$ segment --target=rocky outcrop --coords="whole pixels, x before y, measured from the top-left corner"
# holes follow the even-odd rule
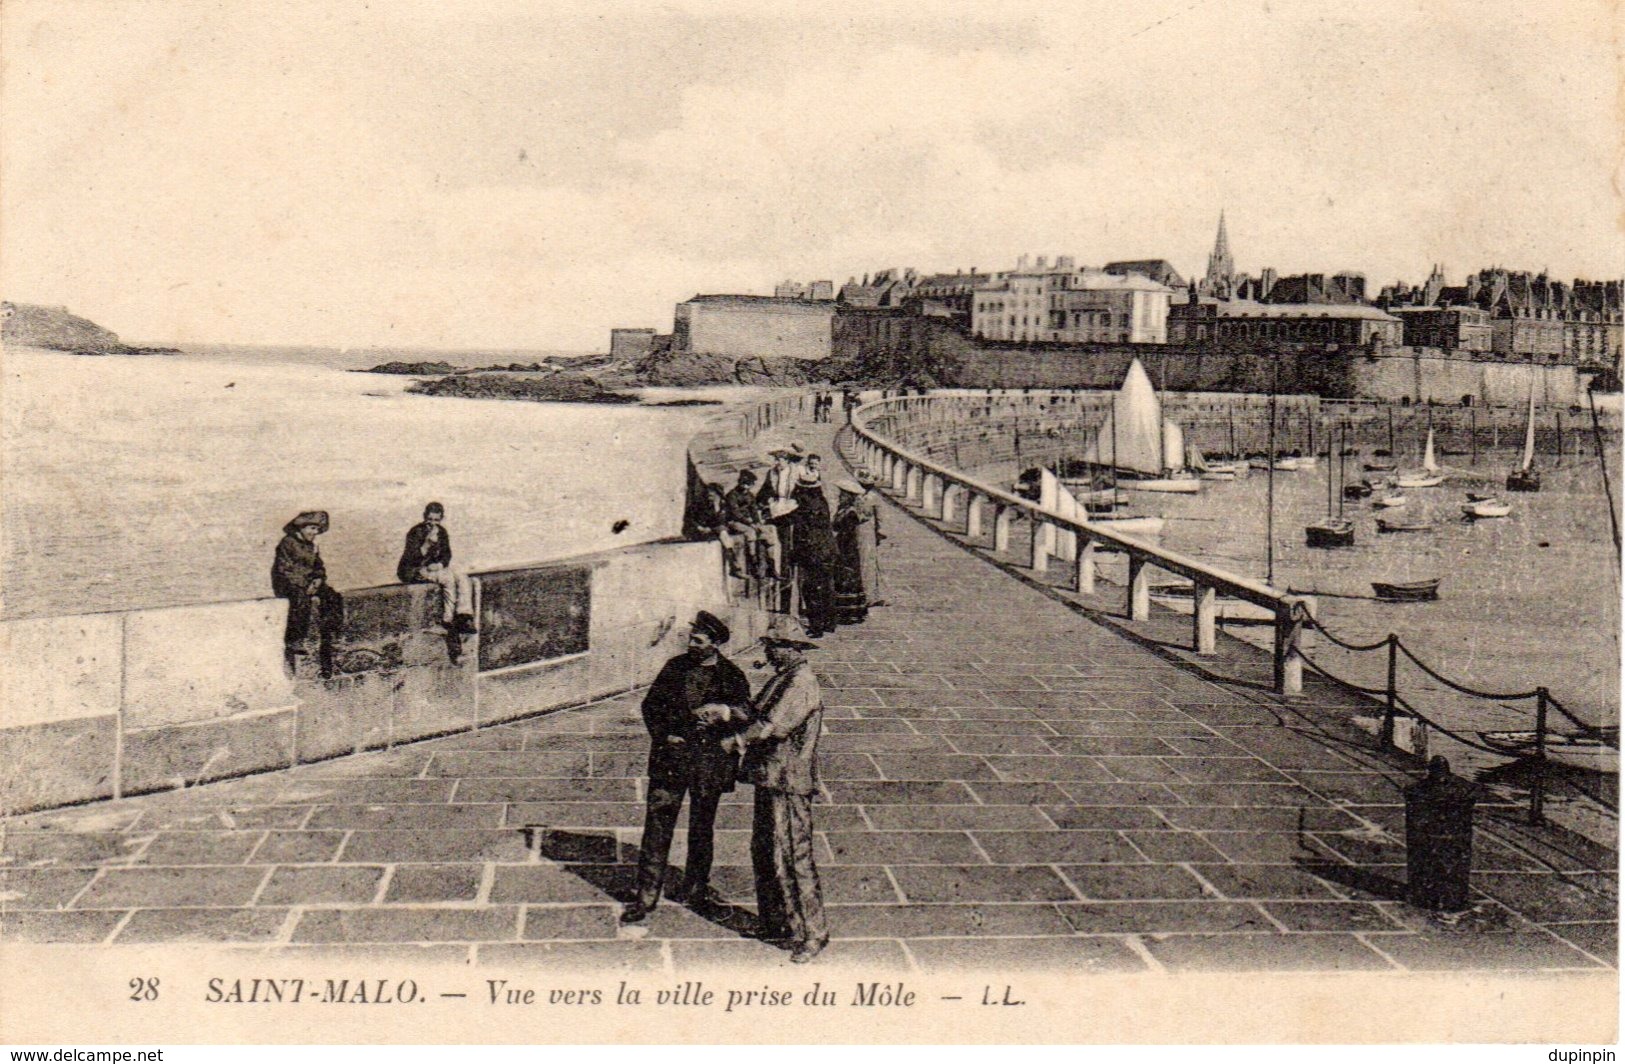
[[[632,379],[643,385],[680,387],[740,384],[758,386],[797,386],[823,377],[822,361],[783,357],[753,357],[737,358],[725,355],[662,351],[640,360],[630,367]]]
[[[530,376],[512,376],[501,373],[472,373],[446,376],[413,384],[407,391],[423,395],[550,402],[574,402],[624,404],[638,402],[636,397],[608,390],[590,377],[558,375],[544,377]]]
[[[451,374],[457,371],[457,367],[445,362],[413,362],[391,361],[373,367],[365,372],[384,374],[430,376]]]
[[[50,307],[28,304],[6,302],[0,305],[0,339],[8,344],[72,352],[87,355],[152,355],[177,353],[175,349],[138,347],[124,344],[116,334],[86,319],[76,316],[63,307]]]

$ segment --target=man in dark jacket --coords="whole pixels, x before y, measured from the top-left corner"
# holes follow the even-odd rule
[[[750,699],[750,687],[742,671],[717,650],[731,638],[728,627],[714,615],[700,610],[692,625],[687,652],[670,659],[659,673],[641,705],[651,742],[646,816],[639,856],[636,897],[619,917],[623,925],[642,926],[660,901],[673,833],[686,792],[690,806],[685,878],[677,894],[702,913],[725,906],[710,886],[714,824],[721,795],[733,789],[738,760],[722,743],[743,728]]]
[[[438,502],[431,502],[425,508],[422,521],[407,532],[404,548],[397,567],[397,578],[403,583],[425,582],[437,584],[441,590],[442,622],[449,635],[471,634],[475,628],[472,612],[472,593],[467,574],[453,567],[449,534],[443,524],[445,508]]]
[[[314,627],[319,638],[321,676],[326,679],[333,674],[333,646],[343,624],[343,597],[327,584],[325,567],[315,539],[330,527],[326,511],[306,511],[283,527],[284,536],[277,546],[271,574],[273,594],[289,601],[284,640],[286,664],[292,669]]]
[[[769,520],[757,493],[757,476],[753,470],[745,469],[740,472],[736,486],[725,495],[725,515],[728,529],[746,543],[753,572],[770,569],[767,575],[777,579],[783,567],[777,530]]]

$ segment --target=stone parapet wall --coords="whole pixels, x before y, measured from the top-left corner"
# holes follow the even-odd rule
[[[521,718],[646,686],[662,663],[685,647],[688,622],[698,608],[719,614],[736,632],[732,646],[745,653],[766,628],[766,611],[733,595],[716,541],[660,541],[473,576],[480,634],[466,641],[456,664],[439,622],[438,588],[421,583],[346,590],[344,626],[336,646],[335,676],[323,680],[308,659],[290,673],[282,658],[287,603],[271,598],[170,608],[0,622],[0,765],[0,815],[187,786],[397,745]],[[808,399],[798,394],[718,414],[690,451],[713,469],[730,453],[754,453],[757,439],[801,413]]]

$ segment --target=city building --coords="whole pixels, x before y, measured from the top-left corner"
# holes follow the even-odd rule
[[[861,282],[853,278],[843,285],[837,297],[839,302],[850,306],[867,307],[900,307],[905,299],[912,294],[917,277],[915,270],[884,269],[870,276],[865,274]]]
[[[1174,290],[1183,290],[1187,283],[1167,260],[1153,259],[1109,262],[1102,268],[1105,273],[1122,276],[1138,274]]]
[[[1024,257],[1000,281],[974,290],[970,325],[973,336],[997,341],[1159,343],[1165,343],[1171,289],[1139,274],[1115,275],[1096,270],[1079,270],[1071,257],[1058,257],[1052,266],[1044,256],[1031,263]]]
[[[1312,303],[1263,303],[1245,300],[1224,300],[1202,297],[1193,290],[1187,301],[1173,305],[1169,310],[1168,337],[1171,344],[1245,344],[1259,346],[1304,344],[1377,347],[1401,345],[1405,336],[1402,320],[1378,308],[1364,305]]]
[[[1378,302],[1390,310],[1474,307],[1489,319],[1490,336],[1488,348],[1474,347],[1494,360],[1583,364],[1595,367],[1618,367],[1625,330],[1621,297],[1625,282],[1575,280],[1572,285],[1550,279],[1546,274],[1493,268],[1479,271],[1460,286],[1446,285],[1442,270],[1436,266],[1424,286],[1391,285],[1383,290]]]
[[[673,351],[743,357],[791,357],[803,359],[826,359],[831,351],[832,320],[837,306],[836,301],[748,295],[712,294],[698,295],[675,307],[672,347]]]
[[[1489,312],[1476,306],[1458,305],[1454,306],[1389,307],[1389,311],[1403,322],[1403,341],[1406,346],[1434,348],[1447,352],[1464,352],[1476,355],[1489,353],[1492,349],[1492,320]]]
[[[818,301],[833,300],[835,296],[833,282],[829,280],[821,280],[806,282],[787,280],[777,285],[774,293],[776,297],[812,300]]]

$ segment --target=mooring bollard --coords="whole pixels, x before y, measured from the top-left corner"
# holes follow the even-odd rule
[[[1436,755],[1429,761],[1427,777],[1405,788],[1406,820],[1407,900],[1414,906],[1440,912],[1458,912],[1468,908],[1474,808],[1479,788],[1471,782],[1453,774],[1445,757]]]

